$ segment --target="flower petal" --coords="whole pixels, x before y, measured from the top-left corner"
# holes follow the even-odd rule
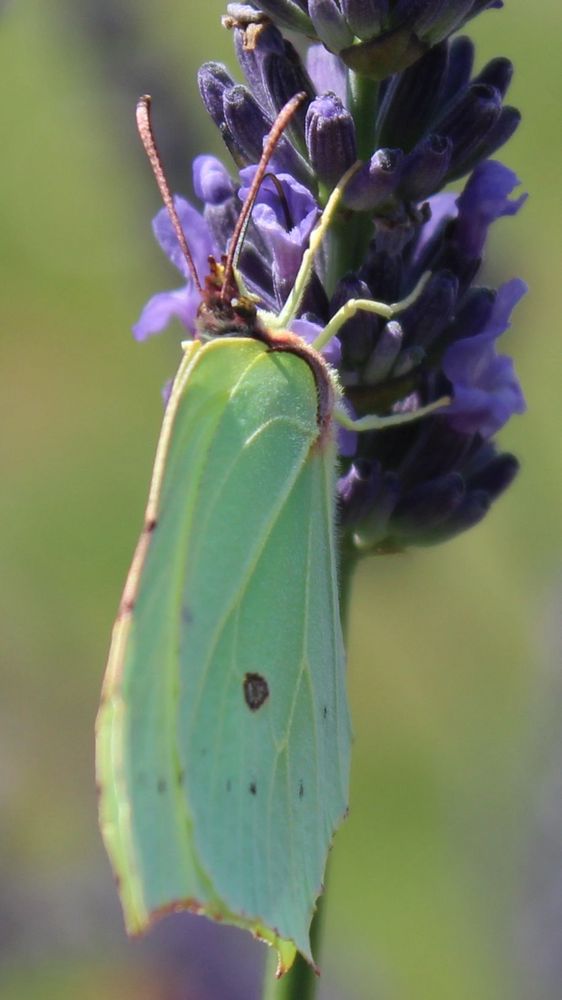
[[[203,202],[213,205],[221,205],[232,196],[235,190],[234,184],[227,170],[219,159],[210,155],[198,155],[193,162],[193,183],[196,196]]]
[[[456,430],[468,434],[480,433],[485,438],[489,437],[501,428],[514,413],[523,413],[526,407],[524,398],[511,358],[496,353],[495,340],[508,327],[512,310],[526,290],[525,284],[517,278],[499,288],[494,306],[484,329],[480,334],[459,340],[448,348],[443,359],[443,371],[453,386],[453,401],[444,414]]]
[[[190,282],[189,284],[180,289],[158,293],[153,296],[145,306],[138,321],[133,327],[134,338],[142,342],[154,334],[161,332],[173,317],[177,317],[189,331],[193,332],[196,314],[200,303],[200,294]]]
[[[509,195],[520,183],[515,173],[497,161],[488,160],[480,165],[474,170],[457,202],[458,218],[455,236],[464,254],[469,257],[477,258],[481,256],[489,226],[500,217],[516,214],[527,198],[526,194],[521,195],[518,199],[510,200]]]
[[[334,93],[345,105],[347,96],[346,71],[343,63],[339,57],[329,51],[321,44],[315,44],[310,46],[307,53],[306,66],[310,77],[319,95],[329,92]]]
[[[311,232],[314,227],[319,211],[312,194],[289,174],[281,173],[276,176],[283,192],[283,199],[280,198],[277,186],[268,178],[262,185],[252,215],[252,220],[264,242],[271,250],[273,257],[273,264],[282,285],[292,281],[296,275]],[[244,200],[255,172],[255,166],[241,170],[243,186],[239,192],[240,200]]]
[[[217,252],[205,219],[183,198],[175,195],[174,204],[201,282],[207,273],[209,254]],[[170,260],[185,277],[190,277],[189,270],[166,209],[162,208],[153,221],[153,231],[160,245]]]

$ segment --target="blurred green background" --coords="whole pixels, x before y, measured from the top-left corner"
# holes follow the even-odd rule
[[[128,332],[146,298],[177,281],[151,238],[150,221],[160,203],[132,125],[135,97],[150,91],[173,187],[191,193],[190,156],[201,151],[223,152],[196,96],[195,69],[207,57],[234,63],[229,35],[220,29],[221,0],[160,0],[22,0],[1,5],[0,52],[2,78],[0,188],[2,279],[0,629],[0,998],[106,998],[110,1000],[253,1000],[264,950],[244,935],[188,916],[164,922],[143,943],[127,943],[109,868],[98,836],[92,765],[93,726],[110,629],[141,520],[161,413],[160,389],[177,362],[177,337],[171,334],[137,346]],[[503,348],[514,353],[529,403],[528,415],[513,420],[500,439],[522,459],[521,477],[479,528],[444,547],[366,562],[354,589],[350,677],[355,733],[352,809],[333,850],[327,937],[323,953],[322,1000],[558,1000],[562,995],[562,683],[560,629],[560,389],[554,377],[560,358],[559,320],[561,15],[558,0],[510,1],[504,11],[484,14],[470,30],[479,43],[478,62],[497,54],[511,56],[518,68],[510,99],[524,111],[524,124],[501,157],[518,172],[531,196],[520,217],[499,222],[490,249],[494,282],[521,273],[532,287]]]

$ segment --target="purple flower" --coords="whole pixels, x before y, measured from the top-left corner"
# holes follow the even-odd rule
[[[226,169],[220,160],[213,156],[201,155],[195,158],[193,164],[193,183],[196,196],[203,202],[212,206],[222,205],[230,199],[234,192],[234,185]]]
[[[368,412],[408,398],[423,403],[451,389],[454,402],[446,410],[415,425],[372,435],[358,435],[355,453],[343,462],[339,488],[344,526],[361,550],[394,551],[410,544],[428,544],[442,541],[477,523],[514,477],[518,464],[512,456],[498,454],[489,438],[515,413],[521,413],[526,405],[510,359],[496,353],[496,340],[509,326],[511,312],[526,290],[523,281],[511,280],[497,292],[473,285],[489,226],[496,219],[517,212],[524,199],[508,199],[518,180],[512,172],[497,163],[483,163],[471,177],[460,196],[446,193],[431,198],[424,219],[413,225],[400,250],[388,250],[388,234],[377,231],[358,275],[342,279],[331,302],[332,314],[347,298],[356,297],[393,301],[407,294],[427,269],[432,276],[418,300],[391,322],[358,313],[341,331],[340,377],[357,412]]]
[[[166,210],[162,208],[153,221],[153,230],[160,245],[170,260],[187,279],[185,286],[179,289],[158,293],[152,297],[144,308],[138,321],[133,328],[135,338],[141,341],[163,330],[173,317],[177,317],[187,329],[193,333],[196,315],[200,302],[200,295],[192,280],[175,234]],[[184,198],[176,197],[174,201],[182,227],[186,235],[200,279],[204,277],[208,269],[208,256],[216,251],[208,226],[200,214]]]
[[[480,162],[490,156],[507,141],[519,124],[520,116],[518,110],[503,104],[512,76],[512,66],[508,60],[491,60],[477,76],[473,76],[474,48],[469,39],[462,37],[435,46],[407,70],[390,78],[385,84],[377,116],[377,132],[381,146],[401,149],[405,155],[400,196],[414,200],[434,193],[447,182],[465,175]],[[429,172],[429,178],[420,192],[420,172]]]
[[[353,118],[344,106],[343,102],[332,92],[317,98],[309,105],[306,117],[305,135],[310,161],[320,181],[330,187],[334,187],[349,167],[355,163],[357,155],[355,124]]]
[[[328,92],[335,94],[345,106],[347,98],[347,84],[345,67],[342,61],[334,54],[330,52],[320,43],[309,47],[307,54],[306,68],[319,96]]]
[[[344,200],[346,206],[356,211],[368,211],[381,208],[387,203],[391,203],[400,179],[403,157],[401,150],[379,149],[373,155],[358,171],[352,178],[345,191]]]
[[[505,424],[512,414],[524,412],[526,408],[524,398],[515,373],[512,358],[496,354],[495,341],[509,326],[511,312],[527,290],[524,282],[515,279],[500,287],[488,321],[480,334],[457,341],[448,348],[443,359],[443,369],[453,386],[453,401],[447,412],[447,419],[456,430],[466,434],[478,433],[485,438],[492,436]]]
[[[269,177],[262,185],[252,213],[253,225],[268,251],[271,262],[271,271],[277,302],[281,305],[293,284],[311,233],[319,215],[319,208],[310,191],[288,174],[278,173],[276,185]],[[242,202],[247,195],[256,167],[249,167],[239,171],[243,184],[239,192],[239,197]]]
[[[458,219],[456,230],[456,238],[464,253],[476,258],[481,256],[490,224],[501,217],[517,214],[527,197],[524,193],[518,199],[510,200],[509,196],[521,182],[514,173],[499,162],[488,160],[477,166],[457,201]]]

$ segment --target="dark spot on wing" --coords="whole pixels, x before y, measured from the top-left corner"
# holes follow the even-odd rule
[[[302,799],[304,795],[304,787],[302,779],[301,779],[299,783],[299,798]]]
[[[255,796],[257,793],[257,785],[255,781],[252,781],[249,786],[250,795],[251,794]]]
[[[159,778],[157,784],[157,790],[159,794],[163,794],[166,790],[167,786],[166,782],[164,778]]]
[[[251,711],[255,711],[262,706],[269,696],[269,688],[266,679],[258,673],[246,673],[244,677],[243,686],[244,698],[247,705]]]
[[[149,519],[145,522],[145,532],[149,534],[153,532],[157,525],[157,520],[153,518]]]
[[[324,706],[323,709],[323,718],[326,719],[327,717],[328,711],[327,706]]]

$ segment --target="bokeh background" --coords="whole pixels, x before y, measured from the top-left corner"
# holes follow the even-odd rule
[[[162,148],[174,189],[191,193],[190,160],[194,152],[223,152],[199,104],[194,73],[207,57],[234,63],[229,35],[220,28],[221,0],[22,0],[0,4],[0,253],[1,257],[0,486],[0,997],[4,1000],[98,1000],[255,1000],[264,949],[245,935],[187,916],[169,919],[141,943],[128,943],[97,827],[92,763],[93,725],[112,620],[141,520],[161,412],[160,387],[177,364],[177,336],[171,333],[139,347],[128,332],[146,298],[177,280],[151,239],[150,220],[160,203],[132,125],[135,98],[151,91]],[[510,100],[524,110],[524,124],[502,155],[532,195],[520,216],[497,223],[489,256],[493,282],[521,273],[532,288],[504,345],[515,355],[530,406],[527,416],[513,419],[501,440],[522,459],[521,477],[479,528],[444,547],[370,561],[357,577],[353,603],[350,684],[356,738],[351,817],[336,837],[320,1000],[559,1000],[562,995],[562,715],[560,511],[560,171],[560,0],[510,1],[504,11],[485,14],[470,28],[479,45],[478,64],[496,54],[510,56],[518,68]]]

